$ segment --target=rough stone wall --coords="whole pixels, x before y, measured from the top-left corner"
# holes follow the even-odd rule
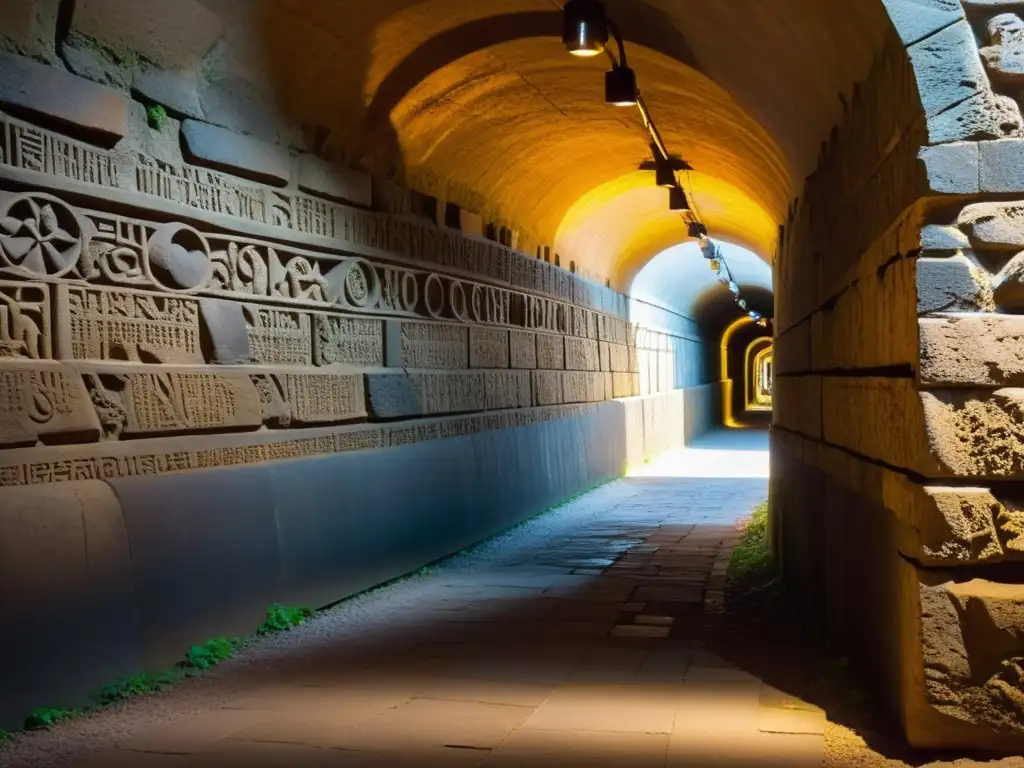
[[[1018,251],[1024,248],[1024,205],[1012,197],[1024,192],[1024,144],[1017,93],[1024,49],[1020,4],[979,0],[886,0],[900,39],[894,37],[823,150],[821,163],[787,222],[775,277],[778,290],[773,441],[772,534],[787,576],[812,605],[827,606],[827,625],[864,667],[874,672],[913,744],[925,747],[976,747],[1021,752],[1024,748],[1024,555],[1019,507],[1024,471],[1021,397]]]
[[[0,556],[0,613],[21,618],[6,630],[0,725],[15,725],[33,706],[74,704],[92,688],[120,675],[169,664],[189,646],[210,636],[250,631],[270,602],[325,604],[444,556],[622,471],[626,463],[681,444],[703,421],[685,418],[685,407],[711,407],[699,376],[686,393],[671,385],[689,376],[672,351],[698,342],[671,331],[681,320],[673,315],[647,329],[628,321],[628,298],[510,246],[512,238],[469,212],[322,161],[289,127],[275,124],[266,106],[240,102],[246,92],[181,74],[220,33],[218,28],[171,30],[142,56],[125,41],[100,45],[88,19],[101,2],[79,2],[67,39],[54,45],[58,12],[43,1],[14,23],[0,58]]]

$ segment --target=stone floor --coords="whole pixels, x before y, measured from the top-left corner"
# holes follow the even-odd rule
[[[191,694],[175,691],[98,715],[104,726],[90,737],[88,717],[81,725],[73,765],[83,768],[141,768],[183,766],[472,766],[585,767],[821,766],[825,714],[788,697],[709,653],[700,639],[720,608],[729,550],[738,537],[737,524],[767,493],[767,437],[762,431],[711,434],[691,450],[668,456],[410,581],[368,595],[326,613],[314,622],[216,669]],[[59,730],[39,738],[60,738]]]

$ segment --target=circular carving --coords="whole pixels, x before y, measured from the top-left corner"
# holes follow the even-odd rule
[[[158,284],[167,290],[179,292],[189,292],[198,290],[207,284],[212,274],[212,266],[208,243],[200,232],[184,224],[174,223],[159,226],[150,237],[147,244],[147,264],[150,277]]]
[[[485,314],[484,309],[485,304],[484,295],[484,289],[480,284],[475,284],[471,292],[470,308],[473,320],[478,323],[483,323]]]
[[[443,316],[445,300],[445,293],[444,286],[440,278],[435,274],[430,274],[425,281],[424,289],[424,293],[426,308],[431,317],[437,319]]]
[[[367,308],[376,305],[378,297],[378,288],[377,277],[371,264],[361,259],[356,259],[347,263],[343,284],[345,301],[351,306],[357,308]]]
[[[415,312],[419,298],[419,287],[414,274],[406,272],[402,277],[402,300],[403,304],[402,309],[407,312]]]
[[[449,286],[449,304],[451,311],[455,318],[464,321],[468,321],[467,308],[467,301],[462,283],[454,279]]]
[[[17,196],[8,203],[0,216],[0,263],[37,276],[61,276],[73,268],[82,254],[85,240],[82,226],[75,212],[60,199],[46,194],[31,193]]]

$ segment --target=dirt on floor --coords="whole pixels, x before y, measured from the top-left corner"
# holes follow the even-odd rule
[[[800,611],[778,582],[766,574],[754,574],[743,579],[729,581],[725,615],[710,640],[720,656],[762,679],[767,684],[825,710],[828,720],[825,731],[826,751],[825,768],[945,768],[949,767],[1024,768],[1024,757],[995,758],[988,756],[924,752],[907,748],[897,725],[867,691],[858,686],[856,676],[839,653],[831,650],[822,633],[807,623],[804,612]]]

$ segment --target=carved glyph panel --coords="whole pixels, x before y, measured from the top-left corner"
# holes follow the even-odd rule
[[[469,368],[468,328],[464,326],[430,323],[402,322],[401,330],[402,368],[463,370]]]
[[[0,280],[0,359],[48,360],[53,358],[53,343],[51,327],[52,311],[50,301],[49,285],[41,284],[31,284]]]
[[[81,380],[75,372],[55,364],[34,366],[4,363],[0,368],[0,446],[32,445],[39,441],[46,443],[58,439],[62,441],[94,441],[99,438],[100,430],[97,418]]]
[[[253,375],[252,379],[260,396],[263,408],[263,419],[268,425],[282,427],[297,425],[338,423],[366,418],[366,411],[363,374],[307,374],[279,374]]]

